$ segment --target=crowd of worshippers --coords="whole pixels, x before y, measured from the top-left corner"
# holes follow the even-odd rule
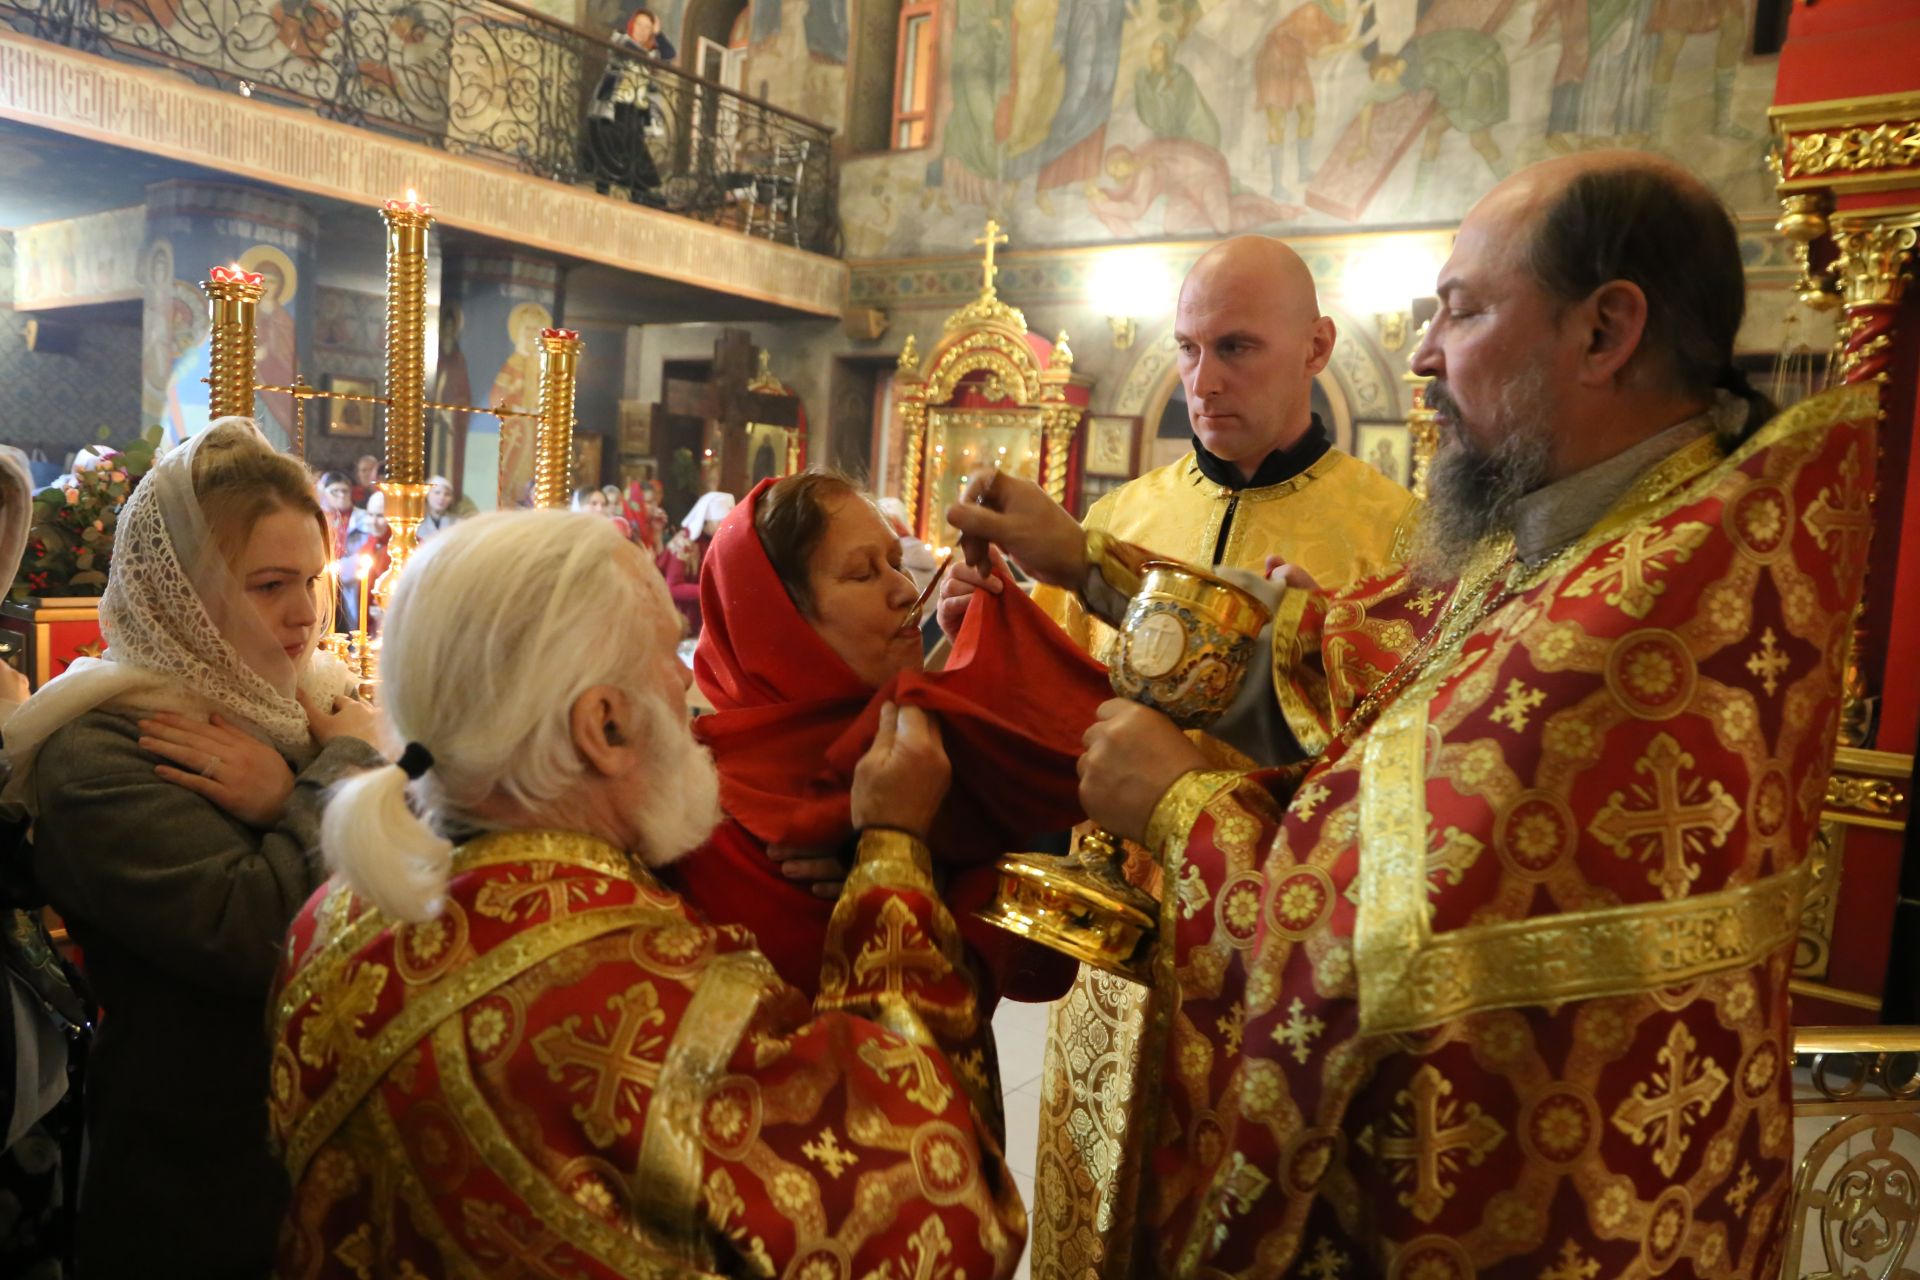
[[[1567,912],[1675,912],[1790,879],[1813,816],[1783,779],[1826,769],[1839,681],[1831,645],[1794,642],[1792,671],[1763,681],[1740,663],[1761,624],[1817,639],[1845,621],[1861,568],[1795,529],[1790,506],[1873,458],[1872,415],[1841,394],[1777,419],[1731,364],[1745,293],[1732,221],[1697,181],[1651,157],[1601,153],[1522,170],[1474,206],[1437,285],[1441,308],[1413,356],[1443,431],[1425,506],[1333,446],[1308,406],[1336,338],[1304,263],[1278,240],[1238,238],[1209,250],[1183,284],[1175,328],[1195,450],[1100,501],[1083,526],[1026,480],[985,472],[942,517],[975,544],[938,595],[945,664],[928,665],[901,520],[837,474],[811,470],[703,501],[669,539],[705,544],[678,584],[649,553],[647,509],[495,512],[455,521],[446,486],[387,607],[376,709],[316,641],[332,566],[377,532],[377,468],[316,479],[243,419],[222,419],[160,459],[126,501],[100,617],[109,647],[36,690],[5,722],[12,1073],[5,1186],[26,1189],[2,1247],[96,1276],[1011,1276],[1034,1231],[1034,1275],[1770,1274],[1789,1214],[1787,941],[1666,975],[1649,955],[1561,991],[1543,968],[1495,962],[1437,1007],[1411,973],[1430,931],[1553,929]],[[1032,1213],[1010,1173],[990,1017],[1001,999],[1075,1006],[1092,980],[1061,954],[983,921],[1001,854],[1091,820],[1134,845],[1136,881],[1164,898],[1147,1033],[1133,1038],[1148,1096],[1128,1101],[1129,1071],[1057,1031],[1066,1107],[1145,1108],[1107,1153],[1052,1132]],[[1112,699],[1092,627],[1117,624],[1147,551],[1213,567],[1275,606],[1243,705],[1197,742],[1147,706]],[[1555,825],[1631,782],[1647,758],[1760,800],[1683,859]],[[1631,1119],[1659,1059],[1711,1063],[1664,1137]],[[1410,808],[1486,855],[1467,876],[1431,873],[1424,833],[1398,865],[1390,818]],[[21,554],[26,484],[6,458],[2,555]],[[1468,1147],[1417,1182],[1410,1165],[1438,1122]],[[1411,925],[1383,950],[1354,920],[1410,899]],[[1587,576],[1632,543],[1644,592]],[[689,671],[675,592],[692,586],[702,622]],[[1685,665],[1712,700],[1682,704],[1654,677]],[[1539,695],[1499,712],[1510,679]],[[1120,1161],[1083,1179],[1064,1159]],[[1045,588],[1018,590],[1003,556]]]

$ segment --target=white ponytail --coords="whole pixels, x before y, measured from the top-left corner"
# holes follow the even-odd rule
[[[328,870],[390,918],[420,924],[439,915],[447,887],[453,845],[421,821],[407,804],[408,776],[399,765],[390,765],[347,778],[332,787],[321,819],[321,845]]]
[[[557,810],[585,770],[572,741],[571,709],[578,696],[596,685],[612,685],[649,700],[642,674],[659,656],[675,608],[655,568],[604,519],[586,514],[536,511],[492,513],[463,523],[437,536],[408,562],[386,616],[381,659],[381,708],[399,740],[419,756],[413,776],[394,764],[337,783],[321,818],[321,847],[328,868],[391,918],[419,923],[439,914],[447,889],[453,847],[445,837],[498,826],[477,811],[489,802],[503,802],[535,822],[565,827],[570,816]]]

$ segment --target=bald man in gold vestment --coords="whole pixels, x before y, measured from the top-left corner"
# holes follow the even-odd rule
[[[1319,313],[1313,279],[1299,256],[1278,240],[1249,235],[1224,242],[1199,259],[1181,287],[1175,330],[1181,378],[1196,442],[1186,457],[1133,480],[1094,503],[1083,526],[1185,562],[1261,573],[1276,552],[1326,585],[1346,585],[1393,564],[1395,539],[1415,504],[1407,490],[1333,445],[1327,428],[1311,410],[1311,382],[1328,363],[1336,336],[1334,322]],[[1034,1278],[1124,1274],[1123,1255],[1113,1247],[1138,1172],[1126,1158],[1136,1105],[1134,1084],[1142,1034],[1151,1014],[1147,989],[1087,967],[1052,1015],[1044,1073],[1031,1264]],[[1043,584],[1033,595],[1094,657],[1104,659],[1113,631],[1069,592]],[[961,569],[942,614],[951,631],[974,581]],[[1246,759],[1210,740],[1202,745],[1219,764],[1247,764]]]

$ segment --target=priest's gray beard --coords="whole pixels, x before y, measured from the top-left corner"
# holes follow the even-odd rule
[[[1506,384],[1481,434],[1492,434],[1497,442],[1490,450],[1474,443],[1460,426],[1460,410],[1439,378],[1426,389],[1425,403],[1451,422],[1427,473],[1427,495],[1408,566],[1414,582],[1428,587],[1452,584],[1464,574],[1476,548],[1487,538],[1512,532],[1518,501],[1549,482],[1553,441],[1552,410],[1545,371],[1535,366]]]
[[[723,817],[719,799],[719,777],[710,752],[693,737],[685,710],[647,694],[641,703],[655,766],[648,784],[633,799],[632,821],[640,836],[641,848],[635,851],[645,865],[656,868],[669,864],[704,844]]]

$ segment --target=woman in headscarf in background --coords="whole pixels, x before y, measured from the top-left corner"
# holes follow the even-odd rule
[[[79,1202],[78,1275],[85,1278],[170,1273],[207,1278],[266,1274],[286,1197],[285,1175],[267,1151],[266,1001],[288,923],[325,876],[313,856],[323,791],[347,771],[380,765],[371,710],[348,698],[345,667],[315,651],[329,602],[327,526],[306,467],[272,448],[248,419],[221,419],[155,464],[124,506],[100,617],[109,648],[101,659],[81,659],[35,694],[6,725],[7,794],[34,814],[34,875],[86,954],[87,975],[105,1011],[88,1069],[85,1105],[88,1153]]]

